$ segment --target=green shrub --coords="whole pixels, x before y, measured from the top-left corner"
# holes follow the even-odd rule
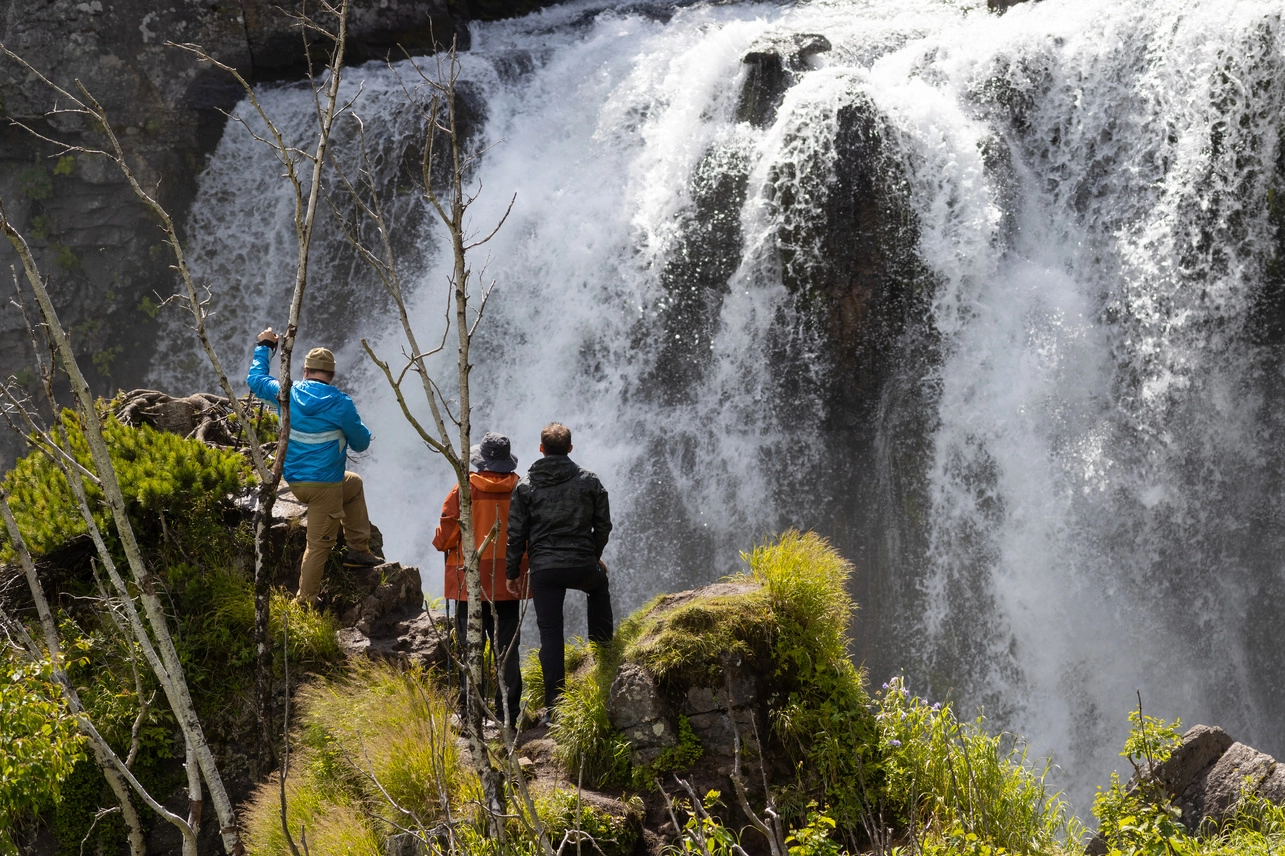
[[[226,496],[249,481],[248,468],[241,456],[148,428],[133,428],[108,420],[103,428],[145,561],[154,574],[171,619],[171,629],[193,698],[208,729],[226,721],[226,711],[242,705],[255,670],[253,590],[246,566],[252,544],[249,526],[229,513]],[[64,546],[87,530],[63,474],[38,451],[19,461],[5,477],[17,520],[32,552],[51,561],[45,580],[68,656],[70,676],[97,727],[119,752],[126,753],[141,700],[154,699],[138,730],[140,748],[132,769],[156,793],[170,793],[179,785],[169,761],[179,752],[174,719],[150,671],[143,667],[138,685],[133,672],[143,656],[99,607],[97,585],[86,562]],[[72,854],[92,827],[88,848],[114,852],[124,833],[117,814],[94,821],[95,813],[113,800],[94,762],[78,763],[54,805],[59,847]],[[272,596],[270,633],[279,666],[283,657],[280,642],[285,616],[289,616],[291,669],[296,673],[328,670],[341,659],[333,618],[296,607],[279,591]],[[86,484],[95,518],[119,567],[124,564],[115,531],[97,488]],[[88,448],[75,415],[65,411],[57,429],[82,464],[89,465]],[[7,539],[0,541],[0,561],[13,555]]]
[[[807,821],[804,826],[794,830],[785,838],[789,856],[839,856],[844,852],[832,836],[837,832],[837,824],[835,820],[817,809],[817,805],[814,801],[808,807]]]
[[[84,757],[84,738],[79,734],[74,720],[53,680],[51,663],[27,663],[14,656],[0,654],[0,854],[16,853],[16,847],[6,831],[45,810],[59,797],[62,784],[71,774],[78,761]]]
[[[856,668],[847,654],[848,629],[855,607],[845,588],[853,567],[820,535],[790,530],[773,543],[766,543],[743,557],[753,578],[763,586],[771,604],[775,633],[771,640],[772,690],[776,698],[770,699],[773,733],[794,760],[799,776],[796,794],[782,793],[781,807],[791,819],[803,819],[810,801],[817,800],[837,823],[842,835],[855,834],[873,815],[874,794],[881,781],[878,734],[861,671]]]
[[[931,704],[909,693],[901,679],[894,678],[876,693],[877,717],[883,749],[886,803],[900,821],[943,852],[983,853],[980,847],[1026,853],[1058,853],[1067,834],[1076,839],[1080,831],[1059,795],[1048,795],[1044,782],[1050,763],[1036,770],[1027,761],[1025,746],[1016,740],[986,732],[983,719],[961,723],[955,717],[949,705]]]
[[[626,802],[627,814],[618,817],[590,804],[573,790],[556,789],[550,793],[535,798],[536,808],[551,843],[556,850],[564,840],[577,851],[597,853],[603,856],[627,856],[633,852],[640,837],[643,812],[643,803],[637,796]]]
[[[742,856],[745,852],[741,846],[739,833],[723,824],[714,812],[719,808],[721,793],[716,790],[710,790],[705,794],[700,807],[691,805],[687,799],[677,798],[672,800],[672,807],[678,817],[685,819],[675,842],[666,846],[662,851],[668,856]]]

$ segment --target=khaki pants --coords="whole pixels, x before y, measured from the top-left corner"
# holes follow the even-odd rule
[[[307,546],[303,556],[297,598],[299,602],[309,603],[318,595],[325,565],[342,523],[348,548],[359,552],[369,550],[370,526],[361,476],[346,471],[342,482],[330,483],[305,482],[290,484],[291,491],[298,500],[307,506]]]

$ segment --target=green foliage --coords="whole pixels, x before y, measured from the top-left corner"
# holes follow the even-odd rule
[[[150,319],[155,319],[160,310],[161,306],[149,296],[145,295],[139,302],[136,308]]]
[[[445,819],[448,807],[453,812],[481,797],[476,779],[460,765],[453,731],[449,728],[450,707],[445,697],[419,671],[400,673],[391,667],[362,663],[336,678],[318,681],[300,690],[297,703],[300,727],[287,784],[288,818],[296,842],[305,828],[312,853],[382,853],[382,837],[394,829],[392,823],[430,828]],[[259,787],[244,814],[248,854],[288,854],[280,820],[279,783],[271,782]],[[399,813],[388,799],[412,813],[411,817]]]
[[[18,180],[20,190],[32,201],[42,201],[50,197],[53,190],[52,180],[47,170],[43,164],[36,164],[19,173]]]
[[[74,717],[66,706],[60,690],[54,682],[51,663],[27,663],[13,655],[0,657],[0,852],[12,852],[15,848],[3,830],[13,828],[23,819],[33,816],[47,807],[59,796],[61,786],[83,754],[84,738],[78,733]]]
[[[1111,787],[1095,800],[1094,811],[1102,822],[1100,832],[1107,845],[1108,856],[1247,856],[1271,856],[1285,851],[1285,806],[1276,805],[1254,794],[1243,795],[1232,816],[1222,827],[1203,830],[1201,835],[1192,835],[1178,820],[1178,812],[1168,801],[1153,794],[1145,797],[1139,789],[1126,793],[1120,788],[1118,775],[1113,775]]]
[[[54,243],[50,245],[55,252],[55,262],[61,270],[69,273],[77,271],[81,269],[82,263],[70,246],[65,244]]]
[[[105,779],[95,761],[87,757],[78,762],[64,784],[53,814],[53,826],[58,843],[57,856],[80,856],[82,840],[87,843],[86,852],[101,845],[104,852],[118,852],[125,837],[124,824],[118,814],[108,815],[94,823],[100,808],[104,807],[107,788]]]
[[[847,630],[854,608],[845,588],[852,568],[820,536],[791,531],[743,556],[750,572],[730,579],[727,593],[695,598],[685,596],[657,598],[623,623],[610,647],[595,653],[595,666],[570,675],[553,734],[573,779],[583,762],[588,781],[627,783],[621,780],[629,745],[611,728],[605,713],[606,694],[620,661],[639,663],[655,676],[663,692],[685,691],[688,686],[721,686],[726,665],[738,658],[773,668],[764,685],[772,710],[772,735],[786,751],[797,771],[796,783],[782,793],[778,804],[792,817],[803,819],[809,801],[821,801],[843,830],[860,829],[879,778],[877,731],[861,675],[847,655]],[[657,769],[679,769],[699,758],[700,744],[689,728],[688,736],[649,769],[635,771],[634,785],[648,784]]]
[[[340,661],[344,655],[337,638],[338,622],[332,614],[320,612],[299,604],[283,590],[272,591],[270,599],[270,635],[275,640],[281,639],[288,628],[288,655],[291,669],[297,671],[322,670]],[[250,616],[254,615],[252,601],[250,607]]]
[[[75,156],[69,154],[60,157],[56,163],[53,172],[54,176],[70,176],[74,174],[76,163]]]
[[[123,346],[118,345],[109,347],[94,353],[91,358],[92,363],[99,374],[104,377],[111,377],[111,367],[115,360],[123,350]]]
[[[537,812],[545,828],[545,832],[556,850],[564,839],[573,847],[583,842],[584,847],[577,849],[599,853],[603,856],[627,856],[633,852],[640,836],[643,811],[642,801],[636,796],[626,803],[627,813],[623,816],[615,816],[586,802],[575,791],[557,789],[535,799]],[[593,845],[584,840],[584,835],[593,840]]]
[[[669,608],[666,597],[657,597],[623,624],[617,636],[624,640],[624,660],[642,665],[664,686],[719,685],[725,656],[755,657],[764,653],[777,631],[770,595],[763,587],[748,587],[738,594],[697,598]]]
[[[958,846],[1001,848],[1017,853],[1059,853],[1064,836],[1077,837],[1079,830],[1058,795],[1048,795],[1044,782],[1050,763],[1037,770],[1027,762],[1025,745],[1001,735],[987,734],[982,717],[972,722],[958,722],[949,705],[933,704],[910,694],[901,679],[893,679],[876,695],[877,717],[882,745],[887,806],[906,824],[945,847]]]
[[[692,728],[688,717],[680,715],[678,719],[678,737],[676,746],[664,748],[653,763],[634,769],[631,781],[633,787],[638,790],[649,789],[659,774],[672,771],[680,772],[688,769],[704,755],[704,749]]]
[[[1004,856],[1011,851],[989,843],[977,834],[959,826],[954,826],[941,832],[933,831],[929,833],[921,844],[919,853],[923,856]]]
[[[1140,707],[1130,712],[1129,717],[1131,728],[1120,755],[1130,760],[1135,767],[1144,762],[1150,765],[1162,763],[1169,758],[1173,750],[1182,744],[1181,731],[1181,720],[1177,719],[1171,724],[1162,719],[1144,715]]]
[[[855,609],[845,587],[853,567],[817,534],[790,530],[773,543],[766,543],[743,557],[753,577],[768,592],[776,630],[771,647],[774,671],[773,732],[794,758],[799,780],[798,796],[792,801],[783,794],[782,808],[795,817],[802,817],[808,800],[819,799],[844,831],[859,829],[870,811],[880,779],[879,740],[862,674],[847,655],[848,627]]]
[[[44,240],[56,229],[56,222],[52,215],[46,214],[39,214],[32,217],[29,230],[31,236],[37,239]]]
[[[241,456],[148,428],[130,428],[107,418],[103,428],[145,561],[154,574],[170,613],[175,644],[200,715],[214,730],[227,710],[241,706],[253,675],[253,592],[246,568],[253,540],[247,523],[229,523],[226,496],[249,481],[248,467]],[[46,579],[69,657],[69,676],[102,734],[123,754],[128,751],[131,731],[141,701],[153,700],[138,733],[140,744],[133,771],[156,793],[169,794],[179,785],[169,761],[176,753],[175,721],[137,649],[97,607],[97,590],[87,568],[65,566],[64,544],[87,530],[63,474],[39,452],[21,459],[5,479],[20,528],[36,556],[50,557],[61,572]],[[115,853],[125,831],[116,814],[93,821],[99,809],[112,804],[110,792],[94,762],[78,763],[56,801],[54,815],[59,842],[73,854],[92,825],[89,847]],[[327,671],[341,658],[332,617],[297,607],[278,591],[270,600],[270,633],[278,659],[282,656],[280,639],[288,620],[291,667],[294,674]],[[92,510],[118,565],[124,565],[115,531],[98,490],[87,484]],[[87,445],[75,415],[65,412],[57,429],[83,466],[91,464]],[[12,555],[11,545],[0,541],[0,556]]]
[[[841,846],[831,838],[836,832],[837,825],[834,819],[819,810],[815,802],[809,804],[806,825],[791,832],[786,838],[786,842],[789,856],[839,856],[843,851]]]
[[[663,851],[667,856],[738,856],[744,852],[741,848],[739,834],[734,830],[727,828],[713,812],[719,807],[721,794],[716,790],[710,790],[705,794],[700,807],[692,806],[684,799],[674,799],[673,804],[674,811],[687,818],[676,842],[665,847]]]
[[[1128,854],[1132,856],[1197,853],[1196,844],[1180,821],[1181,812],[1174,806],[1162,788],[1144,777],[1138,787],[1127,788],[1121,784],[1119,774],[1113,771],[1108,789],[1099,791],[1094,799],[1093,812],[1100,822],[1099,834],[1107,844],[1110,853]],[[1181,740],[1179,733],[1180,722],[1168,723],[1163,720],[1142,714],[1140,707],[1129,714],[1131,729],[1121,753],[1138,771],[1140,762],[1148,766],[1165,761]]]

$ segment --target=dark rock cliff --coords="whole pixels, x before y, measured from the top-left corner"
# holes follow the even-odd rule
[[[12,0],[0,5],[0,43],[59,85],[74,92],[78,80],[101,102],[116,129],[144,187],[155,192],[180,225],[196,192],[198,175],[222,134],[226,111],[238,102],[242,91],[231,77],[168,43],[196,43],[253,81],[300,78],[306,73],[304,41],[300,29],[275,0],[184,0],[160,6],[139,0]],[[81,116],[48,114],[61,104],[52,90],[12,58],[0,56],[0,201],[32,246],[96,392],[141,386],[149,364],[166,357],[155,348],[157,303],[175,290],[170,256],[155,221],[112,165],[98,157],[64,154],[10,123],[16,119],[69,144],[96,147],[99,143]],[[383,57],[392,52],[426,53],[453,40],[468,49],[468,20],[523,14],[547,2],[501,4],[481,0],[354,0],[349,22],[349,64]],[[21,314],[6,297],[0,305],[0,372],[34,385],[34,358]],[[16,448],[7,433],[0,441],[0,468],[11,466]],[[16,265],[16,256],[6,242],[0,248],[0,269]]]

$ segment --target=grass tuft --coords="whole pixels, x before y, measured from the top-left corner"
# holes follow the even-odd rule
[[[275,640],[280,640],[288,622],[289,661],[292,669],[318,669],[335,663],[343,658],[337,635],[338,624],[333,614],[311,609],[295,602],[292,597],[282,590],[274,590],[270,597],[270,635]],[[249,604],[252,621],[253,615],[253,602]]]
[[[901,821],[939,849],[924,852],[969,852],[970,845],[998,847],[1010,852],[1060,854],[1067,834],[1078,839],[1079,828],[1059,794],[1049,794],[1043,782],[1052,764],[1034,765],[1028,760],[1025,744],[1008,736],[988,734],[981,717],[971,722],[958,722],[949,705],[933,704],[908,693],[901,678],[894,678],[876,696],[886,782],[885,799]]]
[[[311,844],[314,832],[331,821],[334,811],[344,815],[349,839],[333,848],[310,844],[313,852],[380,852],[382,839],[400,827],[429,829],[450,817],[457,819],[462,806],[480,799],[479,783],[461,766],[450,722],[451,706],[423,674],[414,671],[402,673],[389,666],[360,663],[337,679],[321,680],[299,690],[299,738],[288,784],[292,831],[307,827]],[[254,842],[248,853],[266,856],[287,853],[280,830],[278,784],[262,786],[253,797],[247,815],[247,840]],[[365,842],[375,842],[375,850],[367,851]]]
[[[568,646],[568,670],[563,695],[557,706],[557,717],[550,729],[550,735],[556,743],[555,754],[573,781],[581,781],[585,786],[598,787],[627,782],[630,774],[629,743],[611,725],[606,707],[611,682],[618,667],[618,659],[610,647],[605,648],[576,640]],[[579,663],[576,672],[571,670],[571,663]]]

